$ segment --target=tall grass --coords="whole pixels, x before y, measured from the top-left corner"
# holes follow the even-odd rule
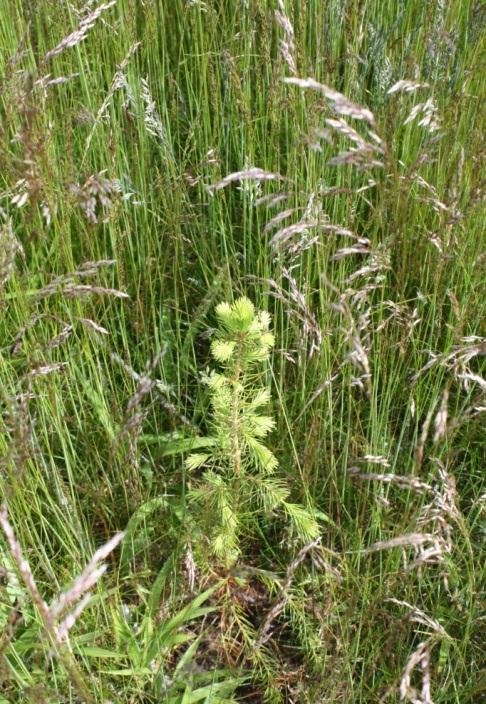
[[[13,532],[46,603],[53,604],[86,567],[96,549],[122,530],[126,535],[70,631],[67,655],[51,640],[6,537],[0,537],[1,702],[83,701],[69,668],[74,661],[95,702],[217,701],[476,703],[484,697],[484,570],[486,333],[484,204],[486,15],[479,1],[356,1],[185,0],[93,3],[10,0],[0,8],[0,275],[1,491]],[[208,364],[217,303],[244,295],[272,313],[276,343],[270,367],[275,428],[268,441],[296,503],[310,500],[321,514],[321,540],[303,548],[274,521],[256,520],[251,549],[229,573],[195,562],[187,497],[193,479],[183,460],[207,431],[208,396],[197,374]]]

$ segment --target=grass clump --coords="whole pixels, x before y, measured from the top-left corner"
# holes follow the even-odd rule
[[[391,703],[476,704],[484,699],[485,495],[486,321],[484,216],[486,12],[477,0],[328,0],[170,0],[8,1],[0,9],[0,504],[10,527],[0,533],[0,704],[95,701],[131,704],[189,701]],[[51,612],[106,543],[123,531],[123,540],[64,611]],[[266,301],[270,319],[239,298],[244,292],[250,301]]]

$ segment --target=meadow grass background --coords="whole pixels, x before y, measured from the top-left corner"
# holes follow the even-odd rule
[[[82,42],[83,20],[97,8],[95,3],[9,0],[0,8],[0,275],[1,493],[15,532],[44,598],[49,602],[78,576],[96,549],[118,531],[128,531],[71,632],[72,653],[57,658],[5,540],[0,537],[1,702],[82,702],[78,674],[93,702],[390,702],[479,703],[485,697],[485,374],[486,330],[485,179],[486,9],[483,2],[398,0],[185,1],[115,0],[90,22]],[[255,520],[255,534],[238,574],[224,575],[213,565],[192,565],[193,546],[188,539],[187,475],[183,454],[206,429],[207,394],[197,375],[210,363],[209,346],[216,304],[244,294],[272,315],[276,343],[271,368],[272,412],[278,424],[268,441],[296,501],[311,501],[323,515],[321,543],[288,573],[302,546],[274,520]],[[351,117],[344,102],[281,80],[293,76],[316,79],[373,113],[380,142],[370,136],[366,120]],[[260,655],[251,643],[280,596],[284,606]],[[338,156],[359,144],[343,125],[325,123],[340,118],[382,151]],[[270,179],[248,178],[220,184],[225,175],[261,168]],[[428,85],[388,93],[400,79]],[[153,632],[161,636],[151,652]]]

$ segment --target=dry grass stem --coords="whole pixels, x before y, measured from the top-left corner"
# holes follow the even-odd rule
[[[443,393],[440,407],[435,419],[435,430],[433,440],[434,445],[438,443],[442,438],[446,436],[447,431],[448,411],[449,388],[446,388]]]
[[[275,10],[275,18],[284,31],[285,39],[280,39],[280,53],[288,67],[291,73],[295,76],[297,75],[297,66],[295,62],[295,42],[294,29],[290,20],[285,10],[285,6],[282,0],[278,0],[278,10]]]
[[[286,13],[285,6],[283,0],[278,0],[279,9],[275,11],[275,16],[278,23],[283,30],[285,35],[285,39],[280,39],[280,52],[291,73],[295,76],[297,73],[297,68],[295,58],[295,43],[294,30],[291,22]]]
[[[2,289],[15,271],[15,261],[18,254],[22,254],[23,250],[22,246],[14,234],[11,219],[0,225],[0,295]]]
[[[61,645],[64,641],[69,647],[68,634],[75,622],[77,617],[89,602],[90,598],[86,593],[95,585],[106,570],[106,565],[99,565],[118,545],[124,537],[124,533],[118,533],[109,541],[96,551],[88,564],[69,590],[61,594],[58,600],[48,606],[42,597],[36,583],[30,567],[15,536],[14,530],[9,520],[6,504],[2,506],[0,513],[0,524],[6,536],[12,558],[15,562],[29,594],[33,602],[39,610],[46,631],[56,644]],[[63,613],[80,599],[82,599],[71,613],[59,624],[59,620]]]
[[[89,134],[86,139],[82,161],[84,163],[88,152],[96,129],[103,119],[106,112],[115,94],[119,90],[125,90],[127,95],[127,105],[135,102],[125,75],[125,71],[131,58],[140,46],[141,42],[135,42],[130,48],[123,60],[118,66],[113,78],[109,89],[95,117]]]
[[[255,647],[259,648],[267,642],[271,637],[271,625],[284,609],[289,597],[289,592],[297,569],[304,560],[309,552],[319,545],[321,538],[319,537],[306,545],[301,549],[288,568],[285,582],[283,586],[279,597],[274,605],[268,613],[262,626],[260,627]]]
[[[14,530],[9,520],[8,515],[7,506],[4,504],[0,510],[0,524],[5,534],[11,555],[16,564],[23,581],[33,602],[38,609],[44,622],[50,630],[52,627],[51,618],[48,605],[41,596],[28,561],[24,557],[22,549],[15,536]]]
[[[375,117],[371,111],[351,101],[345,96],[339,92],[311,78],[305,79],[291,77],[282,79],[287,83],[295,85],[301,88],[307,88],[319,91],[330,101],[335,112],[342,115],[346,115],[358,120],[363,120],[369,123],[375,130],[376,126]]]
[[[237,181],[241,182],[248,181],[263,181],[276,180],[280,181],[285,179],[280,174],[266,171],[260,168],[254,167],[248,169],[232,173],[228,175],[215,184],[208,186],[208,191],[212,193],[222,189],[231,184]]]
[[[385,474],[369,472],[362,472],[358,467],[350,467],[347,471],[354,478],[366,481],[375,481],[397,485],[400,489],[413,490],[422,493],[425,491],[432,491],[432,487],[427,483],[420,480],[413,476],[398,475],[389,473]]]
[[[387,91],[388,95],[399,92],[412,93],[422,88],[426,88],[430,87],[428,83],[422,83],[410,80],[404,80],[402,79],[393,84]]]
[[[67,49],[75,46],[86,39],[86,37],[89,31],[94,25],[99,17],[105,12],[116,4],[116,0],[109,0],[109,2],[100,5],[91,12],[84,18],[80,22],[77,29],[68,35],[53,49],[48,52],[44,57],[44,62],[46,62],[58,55]]]
[[[396,547],[419,546],[429,543],[437,544],[437,536],[431,533],[411,533],[403,535],[384,541],[377,541],[363,551],[365,553],[370,553],[383,550],[391,549]]]
[[[288,282],[288,290],[285,290],[283,286],[273,279],[259,279],[251,274],[247,277],[253,281],[257,280],[270,286],[269,294],[281,302],[285,307],[290,317],[295,318],[302,326],[302,335],[299,341],[300,351],[306,351],[309,358],[320,348],[323,338],[323,333],[312,310],[307,302],[305,294],[299,289],[297,281],[291,274],[289,270],[284,267],[282,270],[282,278]]]
[[[401,701],[409,702],[412,704],[433,704],[430,692],[430,649],[433,642],[429,639],[419,644],[408,660],[403,671],[399,689]],[[411,684],[411,676],[419,664],[422,672],[422,683],[421,690],[419,693]]]
[[[437,115],[438,110],[431,98],[424,103],[419,103],[413,107],[409,115],[404,122],[405,125],[419,118],[418,125],[425,127],[432,133],[440,129],[440,124]]]
[[[273,194],[271,193],[258,197],[255,202],[255,206],[260,206],[265,205],[269,208],[272,208],[291,197],[291,194],[287,193],[279,193]]]
[[[307,233],[309,229],[317,227],[318,223],[316,222],[302,222],[290,225],[279,230],[274,234],[270,240],[270,245],[273,247],[281,247],[287,243],[294,235],[298,234]]]
[[[285,219],[292,215],[296,212],[296,208],[289,208],[282,211],[273,217],[266,225],[263,230],[263,234],[266,234],[277,225]]]

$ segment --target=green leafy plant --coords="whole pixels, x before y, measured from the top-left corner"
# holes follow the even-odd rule
[[[194,482],[190,494],[192,501],[202,507],[207,522],[210,526],[209,535],[211,552],[228,568],[240,557],[242,536],[251,535],[256,516],[269,516],[278,510],[284,511],[291,526],[302,540],[311,540],[319,534],[319,527],[309,508],[290,501],[290,491],[284,480],[276,474],[279,462],[263,441],[274,427],[274,419],[264,411],[272,398],[265,377],[265,369],[275,340],[270,328],[271,317],[267,311],[257,311],[249,298],[241,297],[234,304],[222,303],[215,308],[219,327],[211,347],[212,358],[221,366],[221,371],[212,370],[202,376],[209,388],[211,411],[209,443],[204,451],[189,454],[185,465],[192,473],[203,467],[202,476]]]
[[[208,669],[198,663],[199,647],[204,636],[204,628],[197,636],[197,628],[192,628],[192,622],[198,622],[216,609],[205,604],[214,592],[218,584],[199,594],[170,617],[161,618],[159,613],[162,594],[174,569],[175,564],[173,555],[164,564],[149,591],[139,587],[137,591],[142,604],[141,608],[131,608],[124,604],[122,608],[112,607],[113,631],[116,637],[113,649],[80,644],[77,650],[86,657],[97,659],[104,663],[117,663],[118,667],[103,670],[104,674],[116,680],[122,679],[130,681],[134,692],[147,691],[168,704],[187,704],[194,702],[228,703],[233,701],[231,694],[245,680],[225,669]]]

